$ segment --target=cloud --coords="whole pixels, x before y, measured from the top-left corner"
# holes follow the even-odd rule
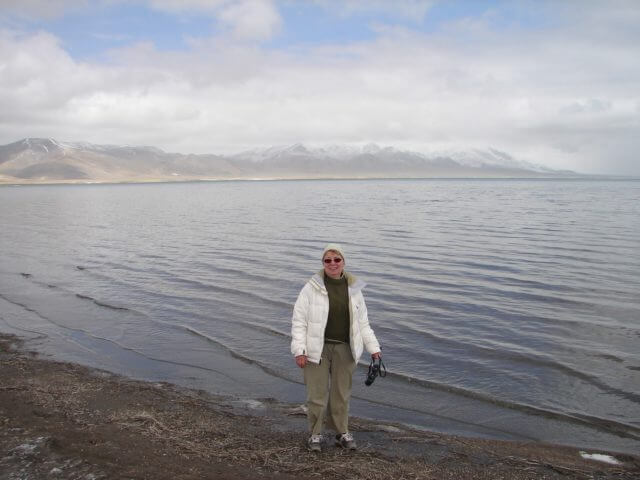
[[[120,128],[124,127],[136,117],[130,115],[135,99],[145,97],[144,92],[163,79],[158,73],[144,69],[131,70],[120,66],[104,66],[77,62],[67,54],[56,37],[43,32],[28,35],[2,32],[0,36],[0,103],[3,107],[0,117],[1,130],[17,138],[25,136],[56,136],[63,138],[84,134],[98,127],[90,138],[105,134],[101,127],[110,123],[110,112],[118,117]],[[25,135],[25,129],[35,133]],[[118,128],[114,121],[111,127]]]
[[[0,6],[0,13],[4,12],[17,15],[21,17],[32,18],[43,18],[48,19],[62,16],[70,10],[83,8],[88,5],[88,0],[3,0]]]
[[[562,107],[559,112],[562,114],[566,114],[601,113],[610,110],[612,106],[611,101],[592,98],[584,100],[576,101],[569,105]]]
[[[148,0],[150,6],[156,9],[173,12],[191,12],[198,11],[208,13],[238,40],[268,40],[279,30],[282,20],[273,0]]]
[[[243,0],[243,1],[232,3],[222,9],[218,15],[219,20],[230,27],[234,36],[239,39],[251,39],[265,40],[271,38],[279,29],[281,25],[281,17],[272,2],[263,0]]]
[[[0,76],[0,102],[3,106],[4,114],[9,117],[13,114],[23,117],[29,115],[38,116],[41,112],[62,107],[68,99],[87,89],[91,89],[97,73],[94,68],[87,68],[77,65],[61,47],[59,41],[52,35],[42,32],[31,35],[22,35],[3,32],[0,35],[0,68],[2,72]],[[46,73],[51,71],[52,78]]]
[[[160,11],[183,14],[203,14],[209,16],[235,38],[242,41],[252,40],[261,41],[270,39],[278,32],[282,24],[282,20],[273,0],[95,0],[94,6],[108,7],[110,5],[128,5],[143,4]],[[70,11],[84,9],[85,13],[91,5],[87,0],[6,0],[0,4],[0,13],[8,13],[29,19],[50,19],[58,17],[62,17]]]

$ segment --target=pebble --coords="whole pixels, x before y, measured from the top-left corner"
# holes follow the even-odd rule
[[[591,454],[583,451],[579,451],[580,455],[585,459],[597,461],[607,463],[614,465],[619,465],[621,462],[614,457],[608,455],[595,453]]]
[[[20,456],[28,456],[33,455],[36,449],[45,441],[45,437],[37,437],[32,443],[28,443],[22,444],[12,449],[10,453]]]
[[[380,431],[384,431],[390,433],[398,433],[402,432],[402,430],[394,426],[388,425],[376,425],[376,428]]]
[[[253,410],[264,409],[265,407],[263,403],[259,401],[251,399],[243,399],[235,402],[234,403],[239,405]]]

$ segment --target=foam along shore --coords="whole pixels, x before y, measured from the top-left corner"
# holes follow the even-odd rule
[[[466,438],[413,430],[400,426],[353,419],[351,425],[360,447],[357,452],[346,452],[327,443],[320,455],[307,452],[304,446],[306,422],[302,406],[280,404],[274,399],[241,399],[217,396],[168,384],[135,381],[95,369],[43,359],[26,351],[20,339],[0,334],[0,472],[3,478],[83,478],[90,479],[127,478],[170,479],[243,478],[287,479],[315,477],[333,479],[409,478],[414,479],[537,479],[627,479],[640,478],[640,457],[603,451],[588,451],[551,445]]]

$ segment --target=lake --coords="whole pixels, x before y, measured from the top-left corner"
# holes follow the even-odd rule
[[[321,268],[320,254],[328,241],[344,245],[347,269],[363,279],[370,321],[381,343],[389,375],[366,388],[364,362],[355,375],[351,414],[455,434],[522,440],[534,440],[633,453],[640,450],[640,180],[486,180],[400,180],[229,181],[223,182],[101,185],[0,186],[0,330],[28,338],[27,346],[55,359],[72,361],[143,379],[170,382],[245,399],[304,403],[302,376],[289,353],[291,308],[306,279]]]

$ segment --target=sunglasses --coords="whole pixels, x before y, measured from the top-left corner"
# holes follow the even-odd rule
[[[332,262],[332,261],[337,264],[341,263],[343,259],[341,258],[336,258],[330,259],[332,258],[327,258],[323,260],[325,264],[331,264]]]

